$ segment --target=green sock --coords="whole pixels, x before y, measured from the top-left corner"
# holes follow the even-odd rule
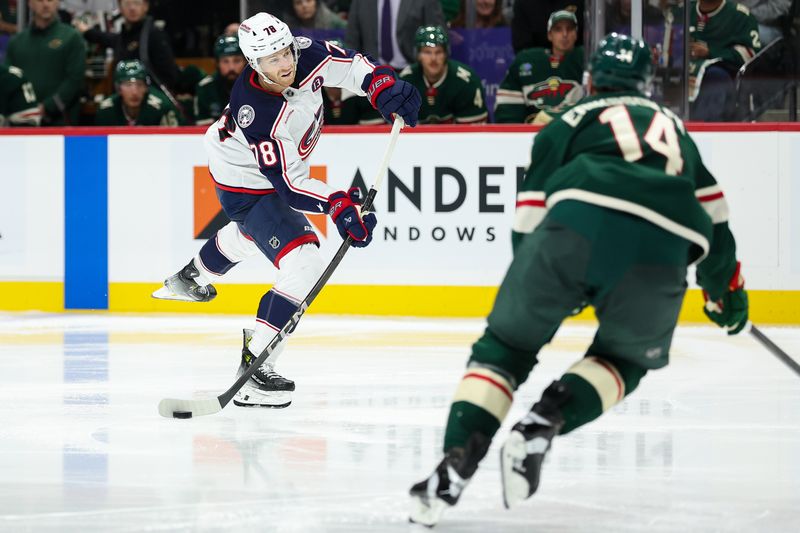
[[[470,435],[474,432],[480,432],[491,439],[500,427],[501,422],[487,411],[480,407],[471,403],[462,401],[452,403],[445,433],[443,450],[446,452],[453,447],[464,447]]]

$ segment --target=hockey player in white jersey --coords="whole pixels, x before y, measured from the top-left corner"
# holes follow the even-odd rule
[[[359,190],[336,191],[324,182],[310,178],[307,160],[318,141],[323,122],[322,86],[342,87],[360,96],[366,96],[388,121],[396,113],[410,126],[415,126],[421,99],[415,87],[397,78],[390,67],[378,66],[366,55],[325,42],[293,37],[287,25],[270,14],[260,13],[242,22],[238,31],[240,46],[249,64],[234,84],[228,109],[205,133],[205,145],[209,158],[209,169],[216,185],[218,198],[231,223],[222,228],[183,269],[169,278],[153,297],[191,301],[209,301],[217,295],[212,282],[240,261],[261,251],[279,270],[275,285],[260,299],[254,330],[245,330],[239,374],[251,364],[286,323],[318,279],[326,265],[318,251],[319,241],[304,213],[329,213],[343,239],[352,236],[355,248],[369,245],[376,222],[375,214],[360,215]],[[277,373],[274,365],[283,348],[281,344],[239,392],[233,402],[240,406],[288,407],[295,384]]]

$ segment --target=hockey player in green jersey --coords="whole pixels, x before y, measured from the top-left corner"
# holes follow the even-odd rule
[[[421,124],[457,123],[470,124],[487,122],[488,114],[485,104],[485,94],[479,77],[469,66],[449,58],[449,40],[445,29],[438,26],[426,26],[418,29],[415,35],[415,42],[417,53],[417,62],[405,68],[400,74],[400,78],[416,86],[423,98],[419,119]]]
[[[744,63],[752,58],[761,48],[757,21],[744,5],[726,0],[699,0],[691,3],[690,10],[690,83],[691,119],[701,121],[718,121],[727,119],[731,109],[735,73]]]
[[[505,78],[498,89],[494,117],[496,123],[532,123],[541,111],[551,111],[559,105],[570,91],[580,86],[584,65],[584,56],[583,47],[575,47],[578,31],[576,14],[563,10],[553,12],[548,19],[548,39],[552,45],[552,49],[532,48],[521,51],[514,59],[508,70]]]
[[[101,126],[176,126],[181,125],[179,115],[175,107],[163,93],[156,89],[149,86],[149,79],[144,65],[139,60],[126,60],[118,63],[114,75],[114,82],[117,93],[107,98],[100,103],[95,119],[95,124]]]
[[[16,67],[0,65],[0,127],[9,126],[39,126],[42,116],[41,111],[38,107],[36,95],[32,85],[24,76],[22,70]]]
[[[222,112],[228,104],[232,87],[234,83],[245,67],[246,61],[239,46],[238,35],[222,35],[216,39],[214,50],[217,66],[217,70],[213,75],[203,78],[197,85],[194,102],[195,121],[197,125],[208,125],[215,121],[221,116]]]
[[[698,151],[677,115],[647,98],[652,72],[651,54],[645,43],[612,33],[602,41],[590,61],[587,79],[588,96],[554,120],[537,135],[532,152],[532,161],[518,195],[513,231],[514,258],[501,285],[483,336],[474,344],[467,368],[453,398],[444,438],[444,458],[430,477],[412,486],[411,520],[430,526],[437,522],[443,510],[456,504],[510,408],[514,394],[535,366],[539,350],[552,339],[563,320],[585,305],[593,305],[600,326],[586,354],[548,387],[526,416],[514,426],[501,451],[502,494],[508,508],[531,496],[538,487],[543,460],[555,436],[566,434],[595,419],[633,391],[647,372],[667,366],[671,341],[686,288],[687,263],[697,264],[697,281],[707,295],[706,315],[733,335],[747,324],[748,304],[733,237],[728,226],[728,208],[721,189],[701,161]]]

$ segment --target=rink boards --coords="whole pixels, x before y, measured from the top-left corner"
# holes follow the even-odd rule
[[[156,301],[148,296],[166,276],[183,266],[222,221],[208,172],[200,129],[110,129],[93,129],[4,131],[0,136],[0,158],[4,163],[0,209],[0,310],[108,309],[114,311],[156,312],[251,313],[276,273],[261,256],[241,263],[227,275],[217,300],[207,305]],[[468,129],[446,126],[418,128],[402,133],[390,166],[390,173],[376,200],[379,226],[374,243],[367,250],[351,250],[313,307],[314,312],[369,315],[482,316],[488,311],[511,255],[509,238],[516,186],[529,162],[533,128],[489,126]],[[751,296],[754,322],[800,323],[800,155],[800,127],[775,124],[698,126],[690,127],[707,164],[723,186],[731,208],[732,223]],[[343,190],[354,184],[371,185],[388,137],[388,127],[370,128],[327,128],[309,161],[313,176]],[[324,256],[331,256],[341,241],[331,221],[318,215],[311,220],[320,236]],[[701,320],[699,292],[691,291],[682,319]]]

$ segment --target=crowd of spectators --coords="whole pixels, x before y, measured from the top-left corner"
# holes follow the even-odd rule
[[[584,61],[584,0],[250,0],[250,11],[269,11],[287,22],[296,33],[322,37],[341,46],[366,52],[418,87],[423,98],[421,123],[541,122],[578,96]],[[156,125],[209,124],[222,112],[233,83],[246,63],[238,48],[237,23],[229,20],[207,32],[213,58],[177,58],[173,50],[180,35],[179,50],[203,33],[170,26],[167,3],[149,0],[0,0],[0,119],[0,125]],[[691,0],[690,96],[693,119],[724,120],[729,116],[735,71],[784,31],[781,22],[796,0]],[[508,58],[503,81],[495,80],[492,87],[473,66],[454,59],[448,32],[461,42],[466,31],[499,30],[504,31],[514,56]],[[327,124],[376,124],[382,120],[361,97],[329,87],[325,92]],[[683,0],[646,0],[645,20],[657,19],[656,42],[650,42],[662,67],[669,55],[667,20],[683,6]],[[629,24],[632,0],[606,0],[606,28],[623,32]],[[28,5],[30,25],[19,29],[16,23],[17,4],[24,1]],[[155,4],[162,12],[150,14]]]

